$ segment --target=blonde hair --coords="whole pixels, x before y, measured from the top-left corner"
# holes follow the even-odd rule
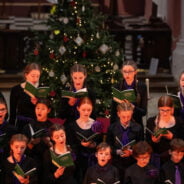
[[[12,136],[10,140],[10,145],[14,143],[15,141],[24,142],[27,144],[28,142],[28,138],[23,134],[16,134]]]
[[[133,105],[129,102],[122,102],[122,103],[117,105],[117,109],[118,113],[120,111],[133,111]]]
[[[30,73],[32,70],[36,70],[40,71],[41,74],[42,69],[41,71],[41,66],[39,64],[35,63],[30,63],[26,65],[26,68],[25,66],[23,73],[25,78],[25,75]]]

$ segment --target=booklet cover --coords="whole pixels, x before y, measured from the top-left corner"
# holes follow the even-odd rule
[[[159,128],[158,130],[154,131],[154,132],[150,130],[150,129],[146,127],[146,130],[151,134],[156,137],[157,137],[161,134],[167,134],[167,128]]]
[[[70,98],[71,97],[76,98],[80,98],[88,96],[88,93],[87,88],[83,88],[75,92],[71,91],[68,91],[62,90],[62,97],[65,98]]]
[[[43,137],[45,135],[46,131],[45,129],[41,129],[37,131],[34,131],[31,125],[32,124],[28,124],[30,131],[31,136],[32,138],[36,138]]]
[[[33,168],[29,170],[26,172],[24,172],[22,168],[21,168],[19,164],[16,164],[14,170],[13,169],[13,174],[18,178],[17,176],[19,175],[23,177],[29,176],[30,175],[35,172],[36,168]]]
[[[87,142],[91,141],[98,135],[100,134],[98,133],[97,132],[88,137],[87,137],[83,135],[79,132],[76,132],[76,134],[77,134],[79,139],[81,140],[79,141],[83,141]]]
[[[121,148],[122,151],[128,149],[130,149],[136,142],[137,141],[133,140],[124,145],[122,143],[117,136],[115,138],[118,143],[120,144]]]
[[[26,82],[25,86],[24,91],[25,92],[30,96],[32,97],[45,98],[49,95],[50,89],[49,87],[39,87],[37,88],[29,82]]]
[[[112,93],[113,97],[117,98],[119,100],[123,100],[125,99],[132,103],[136,102],[136,96],[135,91],[134,89],[130,89],[121,91],[113,87],[112,88]]]
[[[73,166],[74,164],[73,159],[71,153],[72,152],[66,152],[65,154],[59,155],[55,154],[54,151],[50,150],[51,158],[52,158],[52,162],[55,166],[59,167],[63,166],[61,167],[66,167]]]

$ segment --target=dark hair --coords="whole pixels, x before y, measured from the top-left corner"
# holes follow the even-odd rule
[[[53,132],[56,131],[63,130],[65,133],[65,129],[63,125],[59,124],[53,124],[49,129],[49,135],[52,136],[53,136]]]
[[[75,72],[82,72],[86,77],[87,75],[87,71],[85,67],[86,66],[84,66],[80,64],[75,63],[71,68],[70,71],[70,75],[71,75]]]
[[[36,105],[41,103],[42,104],[46,105],[48,108],[51,108],[51,103],[49,99],[43,98],[39,98],[36,104]]]
[[[24,76],[26,75],[24,74],[28,74],[33,70],[39,70],[41,74],[42,69],[41,71],[41,66],[39,64],[35,63],[30,63],[26,65],[23,72]]]
[[[79,107],[83,104],[90,104],[93,108],[93,103],[91,99],[88,97],[84,97],[80,99],[78,105],[77,106]]]
[[[105,142],[101,142],[101,143],[97,145],[96,149],[96,153],[97,152],[101,150],[104,150],[108,148],[110,148],[110,152],[112,152],[111,146],[107,143]]]
[[[28,138],[23,134],[15,134],[11,137],[10,141],[10,145],[14,143],[13,142],[17,141],[22,142],[26,142],[27,145],[28,143]]]
[[[137,64],[132,60],[126,60],[128,61],[124,61],[122,65],[122,68],[127,65],[128,65],[132,66],[136,71],[137,69]]]
[[[175,138],[171,140],[170,145],[170,150],[173,151],[184,152],[184,141],[183,140],[178,138]]]
[[[6,101],[4,97],[0,97],[0,104],[4,104],[6,107],[7,110],[7,105]]]
[[[146,153],[151,154],[152,152],[152,147],[145,141],[139,141],[138,143],[133,146],[133,157],[135,158],[139,156],[139,155],[146,154]]]
[[[184,71],[182,71],[179,76],[178,84],[179,88],[179,90],[181,90],[180,87],[180,80],[182,76],[184,73]]]
[[[164,95],[166,96],[161,96],[158,101],[158,108],[161,107],[167,106],[168,107],[173,107],[174,106],[172,98],[170,96]]]
[[[6,101],[3,95],[1,98],[0,96],[0,104],[1,104],[5,105],[7,112],[5,117],[5,121],[8,117],[8,109]]]
[[[133,107],[131,103],[129,102],[122,102],[122,103],[117,105],[117,111],[133,111]]]

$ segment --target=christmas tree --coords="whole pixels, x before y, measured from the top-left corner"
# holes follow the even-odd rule
[[[49,18],[47,21],[48,31],[44,32],[37,32],[34,38],[34,47],[31,53],[27,59],[27,61],[33,61],[41,64],[43,71],[41,78],[41,84],[49,85],[52,90],[51,96],[56,108],[60,97],[61,89],[68,87],[70,80],[70,76],[69,72],[71,67],[74,63],[84,64],[88,72],[88,84],[93,88],[96,93],[97,100],[96,101],[96,107],[98,116],[106,116],[112,99],[111,92],[111,86],[119,79],[118,69],[122,62],[122,55],[118,44],[105,28],[105,17],[92,6],[90,0],[59,0],[57,4],[53,5]]]

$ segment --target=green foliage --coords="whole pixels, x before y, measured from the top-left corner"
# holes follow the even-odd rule
[[[109,34],[108,30],[104,29],[104,24],[106,17],[92,7],[90,0],[78,0],[74,1],[70,0],[60,0],[58,4],[52,7],[50,17],[47,22],[49,29],[47,32],[36,32],[34,39],[34,47],[26,61],[36,62],[41,64],[43,68],[43,72],[41,76],[41,83],[50,86],[52,90],[57,92],[56,96],[52,98],[54,102],[58,102],[59,100],[61,88],[64,89],[69,84],[70,80],[69,72],[72,65],[77,62],[86,66],[88,73],[88,84],[93,88],[97,95],[97,103],[96,108],[99,116],[105,116],[105,111],[110,108],[111,96],[111,85],[115,83],[119,79],[118,69],[122,62],[122,55],[118,43],[114,41],[113,36]]]

